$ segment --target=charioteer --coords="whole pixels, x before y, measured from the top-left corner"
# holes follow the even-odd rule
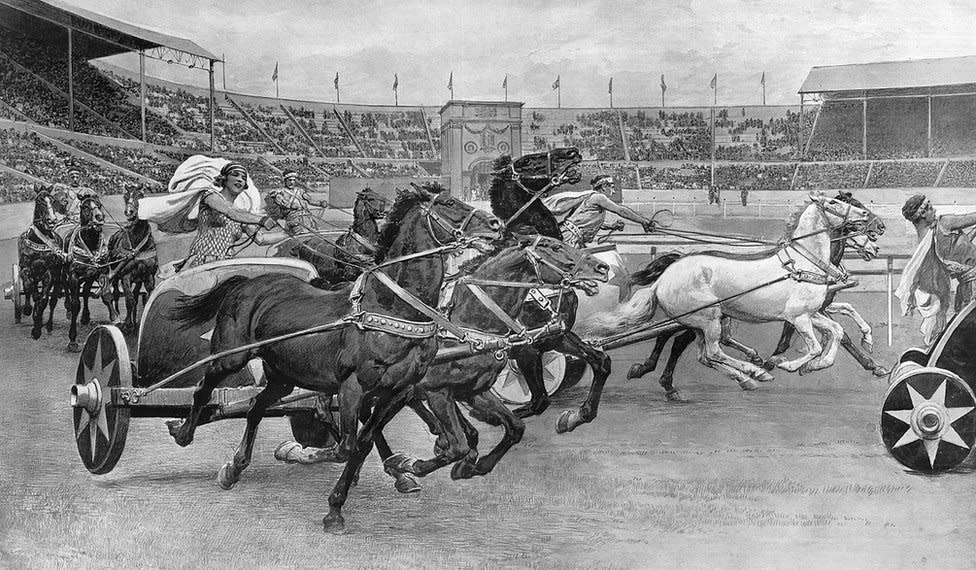
[[[902,275],[901,281],[895,294],[900,299],[904,314],[909,315],[913,309],[917,309],[923,318],[921,329],[926,345],[933,343],[945,326],[950,287],[950,278],[957,280],[955,310],[957,311],[974,299],[974,282],[976,278],[976,245],[972,242],[976,229],[976,212],[938,215],[930,200],[925,195],[917,194],[907,199],[902,209],[903,217],[914,225],[919,241],[917,246]]]
[[[601,229],[614,230],[623,229],[623,221],[619,220],[614,224],[609,225],[605,224],[607,211],[641,225],[645,232],[651,233],[656,225],[653,221],[630,208],[612,201],[609,196],[613,189],[614,184],[613,177],[606,175],[598,175],[591,180],[592,189],[578,192],[567,192],[556,194],[543,200],[544,205],[550,210],[559,222],[559,226],[564,242],[574,247],[582,248],[587,246]]]
[[[269,213],[275,218],[284,220],[288,233],[293,235],[317,230],[318,225],[310,210],[311,205],[324,208],[330,206],[326,200],[317,200],[311,197],[305,189],[297,185],[298,173],[292,170],[287,170],[282,175],[284,187],[268,192],[266,199]]]

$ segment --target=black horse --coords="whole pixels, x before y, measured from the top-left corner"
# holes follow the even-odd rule
[[[667,399],[671,401],[682,401],[679,391],[673,386],[673,374],[679,358],[684,351],[696,338],[695,330],[687,329],[678,329],[656,337],[654,349],[643,362],[633,364],[628,372],[628,379],[640,378],[655,369],[668,340],[677,335],[673,340],[670,355],[659,382],[665,390]],[[845,331],[841,344],[865,369],[879,376],[887,376],[887,370],[876,362],[853,342],[849,335]],[[835,266],[839,266],[845,253],[848,240],[845,236],[854,230],[848,226],[841,226],[831,232],[831,248],[829,262]],[[658,280],[662,268],[669,264],[668,256],[677,258],[678,254],[667,254],[659,258],[662,263],[651,262],[646,269],[631,276],[632,286],[637,286]],[[780,339],[772,356],[782,354],[788,350],[795,329],[791,323],[784,323]],[[722,320],[723,328],[723,343],[738,349],[744,346],[731,339],[731,321],[726,318]],[[864,205],[849,192],[840,191],[835,198],[862,209]],[[826,297],[822,311],[832,304],[837,291],[830,291]],[[764,360],[757,354],[746,352],[754,364],[763,364]],[[881,235],[885,230],[884,224],[879,220],[872,230]]]
[[[57,211],[55,200],[50,187],[42,187],[35,195],[32,224],[28,230],[19,236],[18,245],[18,261],[25,299],[22,311],[23,315],[33,315],[32,339],[39,339],[44,326],[43,313],[48,306],[50,311],[46,326],[49,334],[53,328],[53,315],[58,299],[59,292],[63,288],[65,256],[63,240],[54,230],[61,218]]]
[[[204,413],[213,390],[227,375],[242,369],[251,358],[263,358],[267,385],[252,403],[243,439],[234,459],[222,468],[217,480],[225,489],[233,486],[250,462],[256,431],[266,408],[298,386],[331,395],[339,394],[343,439],[337,449],[336,461],[346,459],[345,468],[329,499],[330,512],[322,521],[327,531],[340,532],[345,528],[341,511],[354,477],[373,446],[374,438],[411,397],[413,387],[422,379],[438,349],[437,328],[427,315],[419,311],[410,298],[436,306],[443,279],[444,261],[439,253],[465,235],[486,247],[498,236],[499,220],[449,196],[441,187],[432,184],[398,197],[378,242],[377,262],[388,264],[381,271],[371,270],[354,287],[348,284],[327,292],[288,275],[270,274],[254,278],[234,277],[205,294],[183,298],[172,316],[178,322],[190,325],[217,318],[211,341],[212,355],[276,336],[326,325],[328,330],[225,355],[211,362],[200,386],[195,390],[192,408],[183,424],[169,426],[178,445],[191,444],[197,426],[212,419]],[[338,324],[349,315],[360,315],[359,323]],[[347,381],[355,373],[357,381]]]
[[[338,238],[335,243],[341,247],[338,249],[318,234],[318,227],[304,228],[310,233],[295,236],[281,244],[277,249],[275,255],[279,257],[295,257],[310,262],[320,275],[316,283],[330,285],[353,280],[361,273],[363,265],[368,263],[373,258],[379,233],[377,221],[385,216],[388,203],[386,198],[370,188],[366,188],[358,193],[353,209],[353,223],[349,230]]]
[[[381,434],[377,434],[377,445],[388,473],[397,476],[407,473],[423,476],[454,462],[451,478],[460,479],[489,473],[511,447],[520,442],[525,424],[490,390],[506,363],[489,352],[449,363],[434,365],[415,389],[415,394],[424,399],[436,418],[436,424],[430,425],[431,431],[439,434],[435,457],[429,460],[421,460],[399,453],[391,456]],[[604,263],[554,239],[538,236],[521,238],[518,243],[485,260],[473,260],[474,271],[459,278],[453,292],[451,322],[484,335],[506,337],[522,324],[499,316],[519,314],[526,299],[525,288],[514,285],[578,286],[591,295],[597,292],[597,281],[607,281],[610,268]],[[477,446],[479,438],[477,431],[458,410],[457,401],[467,403],[474,417],[504,429],[504,436],[488,454],[479,458]],[[494,308],[479,298],[487,293]],[[572,283],[566,278],[572,274]]]
[[[546,152],[526,155],[514,161],[507,155],[495,160],[490,196],[493,213],[506,222],[506,231],[514,235],[541,235],[562,241],[562,237],[557,220],[541,201],[541,194],[564,182],[577,183],[581,179],[577,166],[583,159],[577,148],[558,148]],[[520,418],[540,414],[549,406],[549,397],[544,386],[542,353],[553,350],[583,359],[593,371],[593,380],[590,387],[591,395],[577,411],[565,411],[557,420],[556,428],[558,432],[570,431],[579,425],[593,420],[596,416],[600,393],[611,371],[611,359],[605,352],[583,342],[571,329],[575,322],[578,301],[575,292],[561,294],[549,301],[563,317],[565,329],[561,334],[551,336],[529,345],[512,350],[512,354],[524,376],[531,393],[530,403],[514,410]],[[524,304],[518,319],[528,327],[538,326],[548,321],[549,311],[536,302]]]
[[[144,287],[146,296],[150,295],[155,287],[156,274],[158,269],[157,249],[149,222],[138,218],[138,201],[145,196],[145,188],[135,187],[126,190],[123,195],[126,224],[109,238],[108,246],[111,271],[107,280],[114,287],[120,287],[125,300],[126,316],[122,326],[123,332],[133,332],[137,330],[136,318],[138,302]]]
[[[80,224],[71,229],[65,242],[68,258],[65,271],[66,277],[66,304],[69,310],[70,320],[68,351],[78,352],[80,347],[77,341],[77,329],[79,318],[82,325],[87,325],[91,319],[89,305],[89,300],[95,282],[99,281],[101,299],[108,309],[110,322],[116,322],[117,318],[111,286],[108,281],[109,267],[109,256],[108,239],[103,235],[104,215],[101,204],[97,197],[86,197],[81,201],[80,212]]]

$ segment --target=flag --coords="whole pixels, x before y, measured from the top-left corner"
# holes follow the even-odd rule
[[[337,72],[334,79],[334,87],[337,91],[339,88],[339,73]]]
[[[503,81],[502,85],[503,89],[507,89],[508,87],[507,74],[506,74]]]
[[[610,76],[608,88],[608,93],[611,94],[613,93],[613,78],[611,77]]]
[[[760,82],[762,86],[765,86],[765,72],[763,72],[761,78]]]
[[[274,82],[278,80],[278,62],[276,62],[272,77],[272,81]]]
[[[393,89],[395,92],[398,88],[398,76],[399,75],[395,74],[393,85]]]
[[[552,87],[553,90],[556,90],[560,88],[560,76],[557,75],[557,79],[553,82]]]
[[[447,85],[447,89],[452,90],[453,90],[453,72],[451,72],[449,78],[448,84]]]
[[[660,86],[663,93],[667,90],[667,85],[665,82],[665,78],[664,74],[661,74],[660,82]]]
[[[717,73],[716,73],[711,80],[709,85],[711,89],[715,89],[717,84]]]

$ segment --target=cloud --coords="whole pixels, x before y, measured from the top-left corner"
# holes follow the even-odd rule
[[[758,76],[766,71],[768,102],[795,104],[797,89],[812,66],[886,60],[976,54],[976,35],[971,33],[972,7],[968,0],[928,3],[922,11],[914,0],[881,0],[809,2],[805,0],[687,0],[641,1],[573,0],[561,3],[538,0],[402,0],[395,3],[372,0],[353,2],[307,0],[273,3],[262,0],[127,0],[69,0],[95,12],[191,39],[214,53],[227,53],[227,86],[234,90],[267,94],[274,93],[270,78],[275,61],[280,62],[282,96],[331,100],[334,73],[341,72],[344,101],[390,103],[393,73],[399,74],[401,103],[439,104],[449,96],[445,82],[453,70],[457,97],[500,99],[502,77],[510,75],[510,98],[534,107],[556,104],[550,85],[558,73],[563,79],[563,106],[599,106],[607,104],[606,81],[614,76],[614,104],[621,106],[659,103],[659,74],[667,74],[669,104],[699,105],[711,102],[710,77],[717,71],[720,78],[719,103],[744,104],[759,101]],[[207,75],[180,71],[173,66],[151,64],[150,73],[203,85]]]

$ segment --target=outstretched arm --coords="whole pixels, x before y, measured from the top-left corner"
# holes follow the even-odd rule
[[[249,224],[265,225],[265,216],[260,215],[236,208],[229,202],[217,193],[209,193],[204,198],[204,202],[213,209],[225,215],[232,220],[240,223]]]
[[[945,230],[955,230],[967,228],[976,225],[976,212],[969,212],[971,213],[959,214],[946,214],[939,217],[939,221]]]
[[[595,194],[590,199],[594,204],[598,205],[606,210],[626,219],[642,225],[647,225],[652,221],[628,207],[614,202],[606,196],[602,194]]]

